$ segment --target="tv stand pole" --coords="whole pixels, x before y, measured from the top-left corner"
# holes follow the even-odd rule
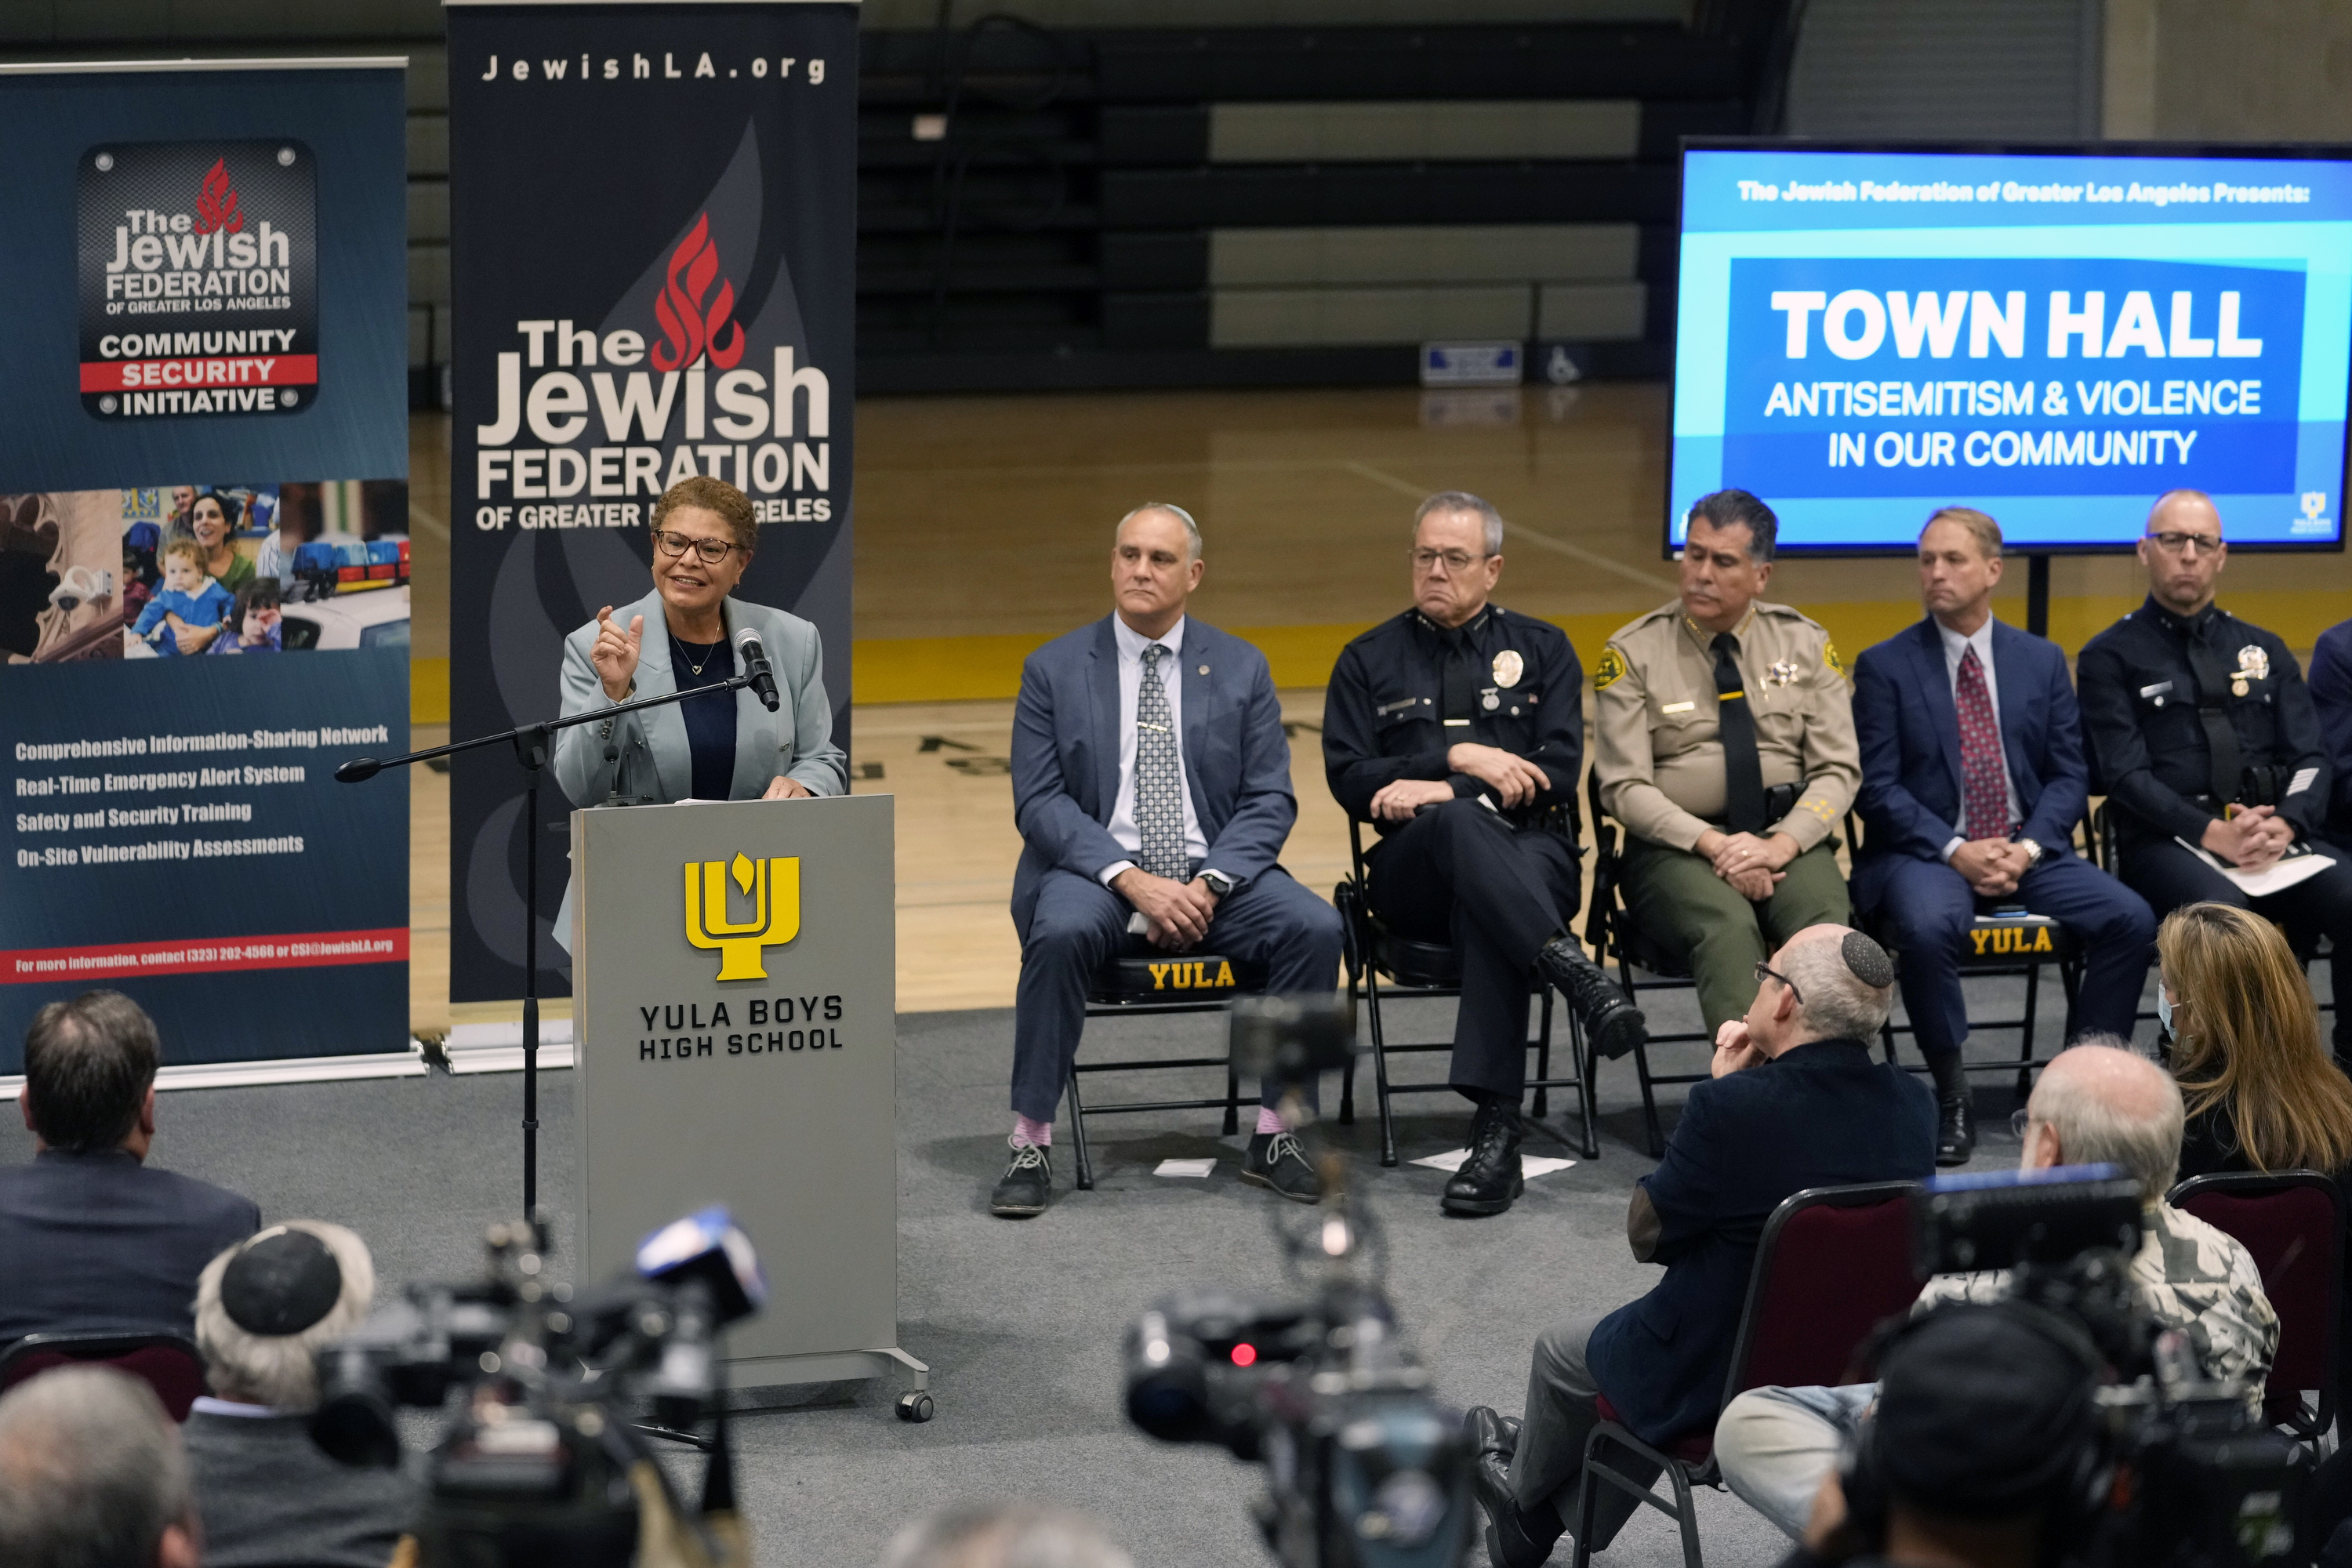
[[[2045,552],[2033,552],[2028,556],[2028,600],[2026,629],[2034,636],[2046,637],[2049,634],[2051,555]]]

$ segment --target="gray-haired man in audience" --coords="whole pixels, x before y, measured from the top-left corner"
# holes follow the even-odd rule
[[[343,1226],[299,1219],[273,1226],[218,1255],[203,1271],[196,1293],[195,1329],[212,1394],[195,1401],[184,1428],[200,1503],[208,1561],[215,1564],[303,1564],[317,1568],[383,1568],[414,1522],[419,1502],[410,1478],[398,1469],[341,1465],[311,1440],[308,1421],[320,1402],[317,1354],[360,1326],[373,1304],[374,1271],[365,1243]]]
[[[187,1459],[179,1435],[155,1394],[145,1384],[107,1367],[66,1367],[37,1375],[0,1398],[0,1562],[11,1568],[196,1568],[202,1555]]]
[[[2207,1378],[2242,1380],[2257,1405],[2277,1345],[2278,1324],[2252,1258],[2235,1238],[2162,1201],[2175,1176],[2183,1123],[2182,1098],[2169,1073],[2119,1045],[2084,1043],[2061,1053],[2044,1068],[2021,1115],[2022,1170],[2105,1163],[2119,1165],[2140,1181],[2147,1207],[2145,1240],[2129,1272],[2158,1328],[2183,1330]],[[1812,1499],[1878,1392],[1875,1384],[1835,1387],[1759,1388],[1741,1394],[1727,1406],[1715,1430],[1715,1454],[1728,1488],[1794,1539],[1802,1540]],[[2006,1270],[1937,1277],[1924,1289],[1914,1311],[1949,1300],[1995,1301],[2009,1289]]]

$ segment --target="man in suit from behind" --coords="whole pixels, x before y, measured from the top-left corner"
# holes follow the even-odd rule
[[[1131,951],[1214,952],[1261,972],[1272,994],[1335,990],[1341,938],[1338,914],[1275,863],[1296,817],[1287,745],[1266,660],[1254,647],[1187,616],[1186,604],[1204,574],[1198,525],[1181,508],[1155,501],[1134,510],[1117,527],[1112,563],[1113,615],[1041,647],[1024,663],[1011,754],[1016,822],[1024,839],[1010,907],[1024,949],[1015,1004],[1012,1161],[991,1195],[991,1212],[1013,1217],[1041,1213],[1051,1194],[1051,1124],[1080,1037],[1088,980],[1108,958]],[[1277,1089],[1269,1081],[1241,1176],[1302,1203],[1320,1197],[1319,1181],[1275,1110]]]
[[[41,1007],[26,1036],[20,1109],[37,1142],[34,1161],[0,1173],[0,1347],[32,1332],[141,1329],[192,1335],[197,1279],[215,1254],[256,1232],[259,1217],[254,1202],[211,1184],[146,1164],[156,1126],[153,1080],[161,1059],[155,1026],[141,1007],[118,992],[96,990]]]
[[[1851,881],[1857,908],[1883,929],[1898,954],[1904,1001],[1937,1090],[1939,1164],[1965,1164],[1976,1139],[1962,1054],[1969,1030],[1958,962],[1974,914],[2011,903],[2059,921],[2083,946],[2085,960],[2068,1038],[2094,1032],[2129,1038],[2153,948],[2156,920],[2144,899],[2073,852],[2074,833],[2087,806],[2088,773],[2079,713],[2063,651],[2051,642],[1994,620],[1990,599],[2001,574],[2001,531],[1989,515],[1952,506],[1933,513],[1917,543],[1926,619],[1863,654],[1856,663],[1854,712],[1864,773],[1859,805],[1866,834]]]
[[[1810,1187],[1926,1178],[1934,1169],[1935,1108],[1931,1096],[1899,1068],[1873,1061],[1871,1039],[1886,1018],[1895,975],[1890,958],[1872,939],[1840,925],[1808,926],[1757,968],[1759,988],[1745,1017],[1726,1021],[1717,1033],[1710,1079],[1694,1086],[1659,1166],[1638,1183],[1626,1219],[1628,1242],[1637,1260],[1665,1264],[1666,1274],[1644,1297],[1603,1317],[1564,1323],[1538,1337],[1522,1424],[1479,1406],[1465,1415],[1465,1436],[1478,1456],[1473,1481],[1488,1522],[1485,1542],[1495,1568],[1538,1568],[1579,1514],[1583,1450],[1604,1394],[1622,1425],[1654,1447],[1710,1429],[1719,1412],[1738,1324],[1763,1225],[1783,1199]],[[1598,1498],[1592,1549],[1604,1549],[1637,1504],[1613,1487]],[[1657,1473],[1614,1451],[1612,1465],[1642,1482]]]
[[[2340,847],[2352,851],[2352,620],[2343,621],[2323,632],[2315,641],[2305,680],[2329,760],[2331,792],[2326,816],[2326,836]]]

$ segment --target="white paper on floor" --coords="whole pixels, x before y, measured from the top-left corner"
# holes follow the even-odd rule
[[[1155,1175],[1163,1177],[1204,1178],[1211,1175],[1217,1163],[1213,1157],[1206,1158],[1164,1158],[1155,1169]]]
[[[1576,1162],[1569,1159],[1521,1154],[1522,1175],[1530,1178],[1571,1167]],[[1470,1151],[1466,1148],[1411,1161],[1412,1163],[1450,1173],[1457,1173],[1469,1157]]]

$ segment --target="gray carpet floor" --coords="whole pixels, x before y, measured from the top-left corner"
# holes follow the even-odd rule
[[[1218,1449],[1161,1446],[1131,1430],[1121,1413],[1121,1329],[1159,1292],[1190,1281],[1279,1289],[1283,1279],[1268,1212],[1306,1213],[1236,1181],[1241,1142],[1217,1138],[1214,1112],[1105,1118],[1096,1124],[1097,1191],[1071,1191],[1066,1129],[1053,1207],[1033,1221],[997,1221],[985,1212],[986,1191],[1003,1163],[1011,1016],[993,1011],[908,1016],[900,1020],[898,1100],[901,1343],[932,1367],[938,1419],[919,1426],[894,1419],[890,1384],[839,1384],[810,1391],[797,1406],[742,1415],[737,1424],[740,1490],[762,1563],[864,1568],[909,1518],[954,1499],[1024,1497],[1058,1501],[1098,1516],[1143,1568],[1231,1568],[1265,1560],[1245,1510],[1260,1474]],[[467,1278],[478,1268],[480,1230],[520,1206],[520,1079],[496,1075],[170,1094],[161,1103],[154,1161],[252,1194],[268,1219],[310,1215],[353,1225],[373,1247],[384,1296],[406,1279]],[[1354,1128],[1332,1128],[1391,1242],[1387,1283],[1410,1341],[1447,1404],[1521,1407],[1531,1338],[1550,1322],[1603,1311],[1644,1292],[1659,1275],[1628,1255],[1622,1221],[1633,1182],[1650,1168],[1631,1062],[1603,1065],[1598,1088],[1602,1157],[1534,1180],[1511,1213],[1487,1221],[1449,1220],[1437,1211],[1443,1173],[1407,1163],[1382,1170],[1368,1091]],[[1707,1562],[1724,1568],[1777,1562],[1785,1546],[1776,1533],[1727,1494],[1706,1492],[1697,1502]],[[1196,1016],[1097,1024],[1089,1055],[1197,1054],[1218,1046],[1221,1020]],[[570,1073],[544,1076],[541,1194],[562,1232],[574,1189]],[[1399,1098],[1398,1143],[1404,1162],[1462,1145],[1468,1106],[1446,1093]],[[1980,1074],[1981,1169],[2013,1163],[2009,1075]],[[1644,1511],[1604,1556],[1608,1563],[1666,1565],[1680,1561],[1672,1523]],[[1170,1076],[1099,1075],[1089,1086],[1097,1099],[1165,1097]],[[1391,1038],[1450,1029],[1450,1003],[1394,1008]],[[1655,1029],[1696,1026],[1687,992],[1644,999]],[[1975,982],[1977,1016],[2014,1016],[2018,982]],[[1215,1156],[1207,1180],[1159,1179],[1152,1167],[1168,1156]],[[29,1157],[28,1138],[11,1115],[0,1129],[0,1163]],[[1658,1070],[1704,1068],[1698,1047],[1662,1048]],[[1399,1080],[1443,1078],[1439,1056],[1400,1059]],[[791,1266],[788,1239],[758,1237],[772,1268]],[[2055,1049],[2063,1005],[2044,1009],[2040,1049]],[[1986,1037],[1974,1055],[2014,1055],[2014,1033]],[[1532,1152],[1570,1152],[1534,1140]]]

